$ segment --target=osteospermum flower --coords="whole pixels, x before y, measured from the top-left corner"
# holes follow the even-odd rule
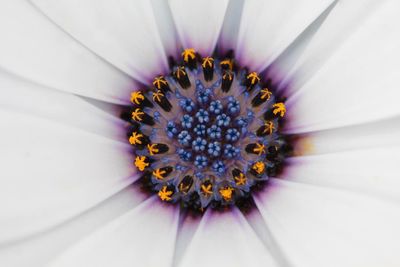
[[[2,126],[0,146],[1,169],[0,182],[0,266],[347,266],[398,266],[400,262],[397,243],[400,233],[398,141],[400,127],[398,98],[399,48],[399,1],[313,0],[285,1],[176,1],[94,1],[4,0],[0,5],[0,115]]]

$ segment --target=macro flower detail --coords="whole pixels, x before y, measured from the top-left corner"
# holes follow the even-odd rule
[[[400,235],[400,141],[400,78],[400,0],[125,0],[2,0],[0,4],[0,213],[0,266],[11,267],[110,267],[243,267],[400,267],[399,243]]]
[[[132,108],[121,116],[131,122],[128,130],[129,142],[133,147],[135,155],[134,164],[143,175],[141,179],[153,193],[157,193],[162,201],[178,203],[184,208],[204,211],[207,207],[218,208],[231,206],[251,197],[252,188],[265,183],[271,175],[276,175],[277,171],[282,169],[289,145],[285,137],[279,130],[286,112],[285,104],[272,91],[256,72],[249,72],[236,64],[234,58],[202,56],[191,47],[182,51],[182,60],[171,67],[171,74],[156,76],[151,86],[131,93]]]

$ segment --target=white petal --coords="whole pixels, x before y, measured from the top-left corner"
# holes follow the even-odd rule
[[[18,239],[56,225],[84,211],[102,201],[131,183],[137,179],[128,146],[119,142],[74,128],[55,121],[6,110],[0,110],[0,120],[5,127],[2,128],[0,143],[0,161],[2,165],[0,179],[0,209],[2,213],[0,220],[0,232],[1,242]]]
[[[127,103],[129,92],[135,84],[131,79],[82,46],[50,21],[31,4],[22,0],[4,0],[0,5],[0,30],[2,37],[0,44],[0,67],[18,75],[49,87],[116,103]]]
[[[236,46],[237,56],[241,63],[252,68],[256,71],[261,71],[266,67],[287,47],[294,41],[297,36],[333,2],[333,0],[304,0],[298,1],[284,0],[267,0],[263,1],[253,0],[245,1],[241,17],[241,23],[238,38],[238,42]]]
[[[235,209],[230,212],[220,213],[208,210],[205,214],[193,238],[187,248],[184,256],[179,266],[205,266],[209,267],[230,266],[277,266],[275,261],[256,235],[248,223],[239,210]]]
[[[212,0],[170,0],[169,2],[175,23],[183,48],[194,48],[204,56],[211,55],[216,45],[222,26],[225,14],[228,4],[228,0],[220,0],[216,1]]]
[[[393,118],[372,123],[344,127],[315,132],[303,135],[295,145],[295,155],[302,155],[330,153],[352,150],[360,150],[379,147],[388,147],[398,145],[400,145],[400,141],[398,137],[400,134],[400,117]]]
[[[307,135],[296,144],[296,153],[301,157],[288,158],[288,166],[283,174],[284,179],[301,182],[346,189],[398,200],[400,195],[400,181],[398,177],[400,166],[397,162],[400,157],[400,141],[398,137],[400,133],[400,118],[395,118],[377,123],[326,130]]]
[[[123,121],[93,106],[82,99],[74,95],[54,90],[37,85],[0,70],[0,108],[14,111],[20,113],[32,115],[48,119],[52,121],[75,127],[94,134],[116,140],[126,142],[126,134],[124,130],[125,124]],[[118,111],[114,104],[112,105],[116,112]]]
[[[72,246],[83,239],[91,233],[118,217],[134,208],[147,198],[146,194],[141,194],[137,188],[132,187],[128,187],[109,198],[103,202],[98,204],[93,208],[54,228],[48,229],[44,232],[21,240],[17,242],[2,244],[0,251],[0,261],[3,266],[36,267],[40,267],[44,266],[59,256]]]
[[[120,267],[127,266],[171,266],[178,224],[179,214],[179,210],[169,206],[162,205],[156,196],[148,200],[133,210],[117,218],[97,231],[65,253],[50,266],[116,266]]]
[[[293,266],[341,266],[345,267],[364,266],[398,266],[400,262],[397,241],[400,237],[400,230],[398,226],[400,222],[400,210],[398,205],[391,202],[386,202],[341,190],[336,190],[273,179],[267,189],[256,199],[256,203],[262,214],[266,223],[289,259]]]
[[[33,0],[34,3],[38,5],[41,10],[76,39],[100,56],[136,79],[145,83],[151,81],[157,74],[168,70],[167,58],[163,46],[155,16],[155,9],[157,9],[157,14],[163,22],[160,30],[167,31],[171,31],[169,41],[165,43],[167,51],[173,51],[176,46],[174,42],[173,22],[165,20],[159,13],[159,8],[166,8],[161,2],[152,1],[156,4],[153,10],[152,2],[147,0],[130,1],[128,0],[109,1],[89,0],[84,1],[74,0],[57,1],[57,3],[47,0]],[[169,27],[165,26],[169,22]]]
[[[398,48],[400,44],[400,33],[398,29],[399,19],[398,12],[400,5],[399,1],[387,1],[377,8],[374,13],[362,25],[357,31],[351,33],[351,35],[333,55],[318,70],[315,75],[303,85],[296,94],[290,97],[288,101],[290,122],[288,129],[293,132],[311,131],[367,122],[400,114],[400,107],[397,100],[400,95],[398,74],[400,70],[400,54]],[[325,31],[324,36],[330,35],[328,29],[320,28],[321,33]],[[293,87],[297,87],[295,77]],[[312,56],[317,57],[318,53]],[[325,48],[324,53],[328,53]]]
[[[342,189],[351,190],[367,194],[374,194],[377,196],[390,199],[400,200],[400,181],[398,178],[400,171],[400,166],[397,161],[400,157],[400,145],[395,145],[397,146],[340,152],[329,154],[299,157],[289,159],[288,165],[282,177],[287,180]]]

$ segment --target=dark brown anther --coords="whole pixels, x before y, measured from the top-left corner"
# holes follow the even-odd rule
[[[141,109],[140,108],[136,108],[131,114],[133,120],[137,122],[146,124],[151,126],[155,124],[153,117],[152,117],[146,113]]]
[[[210,81],[213,79],[214,71],[214,59],[210,57],[205,57],[207,58],[203,58],[202,66],[203,70],[204,78],[206,81]]]
[[[250,143],[252,144],[248,144],[245,148],[245,151],[248,153],[253,154],[260,155],[265,153],[265,146],[263,144],[257,143]]]
[[[173,167],[169,166],[168,166],[153,170],[152,175],[157,179],[162,180],[166,177],[173,171]]]
[[[135,146],[140,150],[145,148],[150,142],[150,138],[146,135],[139,131],[133,131],[129,137],[129,140],[130,144]]]
[[[231,71],[233,70],[233,61],[230,59],[226,59],[222,61],[221,60],[220,65],[221,69],[228,71],[228,70]]]
[[[252,102],[253,107],[255,107],[259,106],[264,103],[268,100],[269,100],[272,94],[267,88],[263,88],[265,89],[261,89],[259,93],[253,98],[251,104]]]
[[[142,91],[135,91],[131,93],[131,102],[132,102],[134,106],[139,107],[148,107],[152,108],[153,106],[153,105],[146,97]]]
[[[232,175],[235,181],[236,185],[244,185],[246,184],[246,180],[247,180],[243,172],[236,168],[232,170]]]
[[[191,84],[187,73],[184,67],[180,66],[182,67],[178,67],[178,69],[174,72],[174,76],[175,78],[183,89],[185,89],[189,88]]]
[[[188,175],[186,175],[179,184],[178,187],[179,191],[184,194],[187,194],[189,191],[193,183],[193,179],[192,176]]]
[[[195,69],[197,64],[196,60],[198,56],[198,55],[194,49],[192,48],[188,48],[190,49],[186,49],[182,52],[182,56],[185,66],[186,66],[191,70]]]
[[[267,121],[256,131],[256,135],[260,137],[266,136],[272,134],[274,132],[275,128],[274,123],[271,121]]]
[[[147,148],[149,152],[150,155],[153,155],[160,154],[168,152],[169,148],[166,144],[158,143],[154,143],[156,144],[147,144]]]
[[[234,76],[233,72],[229,71],[224,71],[223,76],[222,74],[222,79],[221,90],[224,92],[228,92],[230,90],[233,80]]]
[[[153,86],[158,90],[159,90],[164,93],[168,92],[166,91],[171,91],[171,90],[167,81],[164,76],[158,76],[154,79],[153,84]]]
[[[248,91],[250,91],[257,85],[260,80],[260,79],[257,73],[255,72],[250,72],[246,77],[245,85]]]
[[[171,111],[172,107],[172,106],[168,99],[165,95],[165,94],[160,91],[162,90],[157,90],[157,91],[153,93],[153,101],[157,103],[163,110],[168,112]]]

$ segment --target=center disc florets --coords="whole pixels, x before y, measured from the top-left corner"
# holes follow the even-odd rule
[[[143,175],[141,179],[148,189],[157,193],[161,200],[174,203],[179,202],[183,207],[202,211],[207,207],[222,207],[240,203],[249,197],[252,189],[257,185],[264,182],[280,168],[285,157],[286,145],[283,135],[279,133],[279,128],[286,111],[284,103],[278,99],[260,78],[257,73],[238,68],[231,57],[222,58],[202,57],[192,49],[186,49],[182,54],[182,65],[173,65],[171,74],[154,78],[151,88],[132,92],[131,97],[132,106],[128,118],[131,124],[129,131],[129,143],[134,146],[135,159],[134,164]]]

